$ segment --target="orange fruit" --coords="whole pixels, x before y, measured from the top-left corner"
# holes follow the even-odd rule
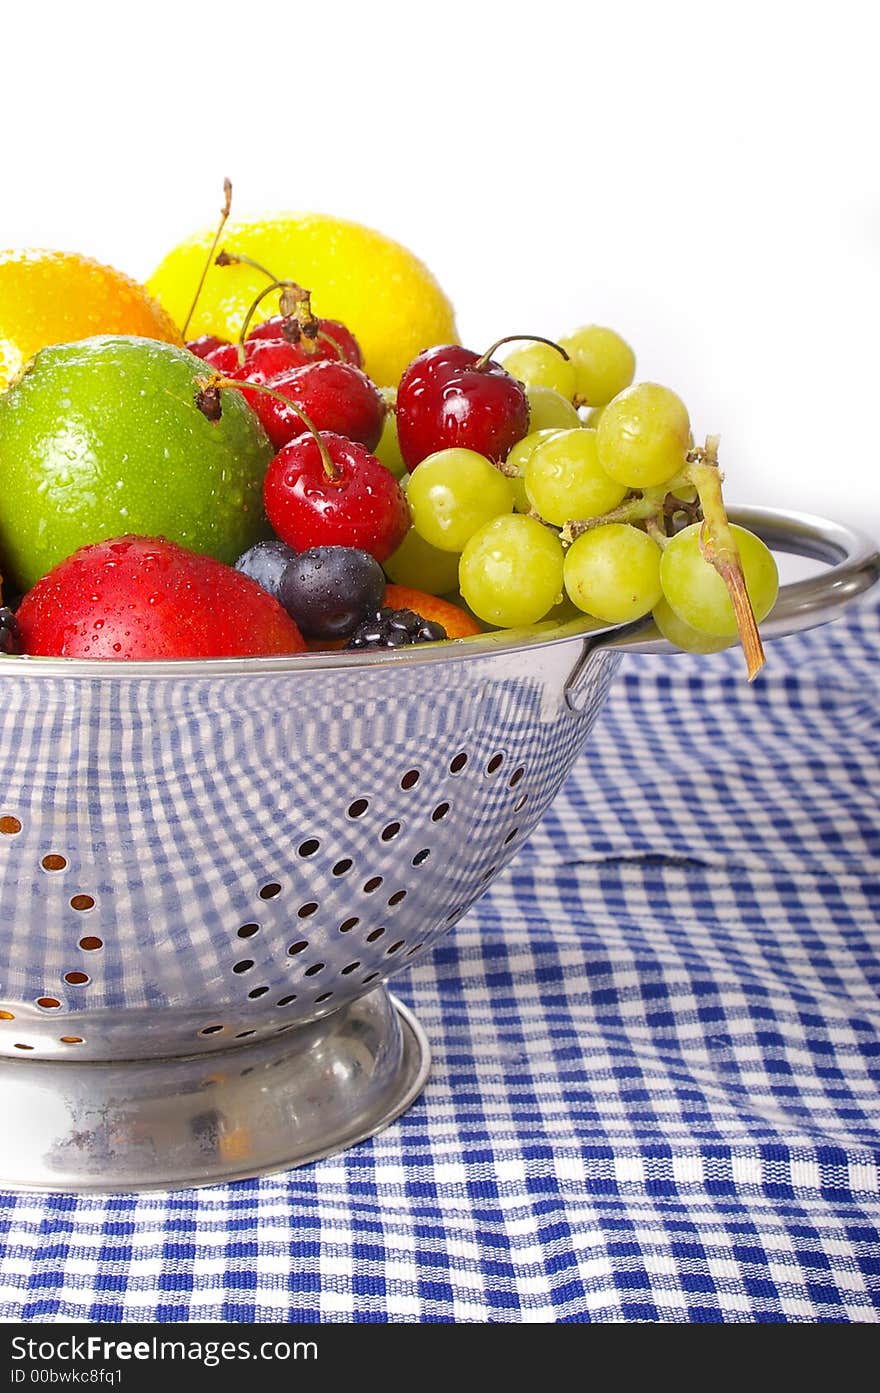
[[[120,271],[79,254],[35,249],[0,251],[0,391],[4,390],[35,352],[43,347],[80,340],[101,334],[124,334],[182,344],[181,334],[166,311],[149,294],[145,288]]]
[[[409,609],[427,620],[435,621],[444,627],[449,639],[468,637],[482,633],[483,629],[464,609],[455,604],[414,588],[391,584],[386,587],[384,605],[396,609]]]

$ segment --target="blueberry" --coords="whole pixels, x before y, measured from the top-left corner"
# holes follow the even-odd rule
[[[352,633],[368,613],[378,611],[384,597],[386,582],[381,566],[370,554],[359,549],[339,546],[321,546],[302,552],[286,567],[279,588],[279,600],[305,635],[318,638],[343,638]]]
[[[258,542],[241,555],[235,563],[235,569],[252,579],[277,600],[281,579],[288,565],[298,555],[293,549],[280,540],[272,539]]]

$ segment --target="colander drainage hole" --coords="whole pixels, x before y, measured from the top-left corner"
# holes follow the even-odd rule
[[[516,837],[519,831],[519,827],[514,827],[507,835],[504,840],[504,845],[509,845]]]
[[[431,850],[429,848],[425,848],[416,853],[416,854],[412,859],[412,864],[414,867],[418,867],[428,860],[431,854]]]
[[[257,999],[267,994],[269,990],[269,986],[261,986],[255,988],[248,992],[249,999]]]
[[[309,945],[307,940],[300,940],[290,944],[287,950],[289,956],[294,956],[307,949]]]
[[[5,1009],[0,1011],[0,1020],[15,1020],[15,1014]]]
[[[302,919],[309,917],[315,913],[318,910],[319,906],[317,902],[308,902],[300,907],[297,912],[298,917]]]
[[[332,874],[337,877],[345,874],[353,867],[353,862],[351,858],[343,858],[332,867]]]
[[[366,937],[366,942],[371,943],[376,941],[383,936],[386,930],[384,926],[380,926],[369,933]]]
[[[388,903],[389,907],[393,907],[402,902],[407,894],[406,888],[397,891],[389,897]]]
[[[528,799],[528,794],[523,794],[514,806],[513,811],[516,813],[522,810]]]
[[[85,973],[81,971],[71,971],[64,974],[64,980],[71,985],[85,985],[89,983],[90,977]]]
[[[44,996],[36,999],[36,1004],[43,1009],[56,1009],[60,1007],[61,1003],[57,998]]]
[[[84,1043],[84,1037],[68,1036],[59,1037],[61,1043],[75,1045]]]
[[[254,967],[254,960],[246,959],[238,961],[234,964],[232,969],[235,974],[242,974],[248,972]]]
[[[219,1024],[207,1026],[198,1031],[201,1036],[208,1036],[220,1032],[224,1029],[224,1025]]]
[[[309,857],[315,854],[320,849],[320,843],[318,839],[314,838],[308,838],[298,847],[298,854],[302,857]]]
[[[321,994],[315,998],[315,1004],[320,1004],[331,998],[333,995],[333,991],[328,991]]]
[[[19,1050],[26,1051],[31,1051],[35,1048],[31,1045],[23,1043],[15,1043],[14,1047]]]
[[[392,840],[400,833],[401,825],[398,821],[391,821],[382,831],[380,835],[383,842],[388,842]]]
[[[380,974],[378,972],[374,972],[366,975],[362,980],[362,984],[365,985],[379,977]]]
[[[252,922],[242,925],[237,931],[237,936],[244,939],[248,939],[252,937],[260,931],[260,925]]]
[[[450,761],[449,769],[451,774],[457,774],[465,768],[468,762],[468,755],[464,752],[460,752]]]
[[[503,753],[496,753],[488,762],[486,768],[486,775],[492,775],[496,773],[503,763],[504,757]]]
[[[247,1038],[254,1035],[256,1031],[252,1029],[237,1033],[234,1038],[239,1039]]]
[[[339,932],[344,933],[350,932],[354,928],[360,923],[360,918],[355,916],[347,919],[340,924],[339,928]]]
[[[386,955],[392,955],[401,949],[405,945],[405,940],[398,940],[386,949]]]
[[[297,997],[296,994],[288,994],[279,999],[276,1003],[276,1007],[284,1007],[296,1001]]]
[[[366,893],[372,893],[382,885],[383,881],[383,877],[379,876],[373,876],[364,883],[363,890]]]
[[[95,907],[95,900],[93,896],[86,894],[77,894],[70,898],[70,905],[75,911],[82,912],[86,912]]]
[[[11,836],[16,835],[22,831],[22,823],[18,818],[12,815],[5,815],[0,818],[0,834]],[[23,1046],[16,1046],[22,1048],[31,1048]]]
[[[65,869],[68,864],[67,860],[62,854],[46,854],[42,859],[41,864],[43,869],[49,872],[58,872]]]
[[[408,949],[406,955],[407,957],[411,957],[421,949],[424,945],[420,942]]]
[[[325,965],[322,961],[314,964],[305,970],[304,975],[306,977],[312,977],[324,970]]]
[[[525,771],[524,767],[520,766],[514,771],[509,780],[509,787],[514,788],[520,782],[524,775]]]
[[[96,936],[84,936],[79,940],[78,947],[84,951],[90,952],[100,950],[103,946],[103,940]]]
[[[411,769],[403,775],[400,781],[400,786],[404,791],[408,791],[417,785],[420,779],[420,772],[415,769]]]
[[[261,887],[259,891],[259,896],[264,900],[269,900],[278,896],[281,892],[282,886],[277,882],[269,882]]]
[[[361,965],[359,960],[348,964],[341,969],[341,975],[348,975],[357,969]]]
[[[368,800],[364,798],[354,800],[349,806],[348,810],[348,816],[353,819],[361,817],[367,810],[369,806]]]
[[[450,810],[450,804],[447,802],[442,802],[434,809],[431,815],[431,821],[438,822],[444,819]]]

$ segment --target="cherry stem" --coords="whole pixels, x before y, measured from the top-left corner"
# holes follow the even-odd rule
[[[717,463],[718,437],[707,437],[704,448],[692,450],[688,455],[687,480],[696,487],[703,515],[699,541],[701,554],[716,570],[725,584],[733,606],[738,632],[746,659],[749,682],[753,681],[765,663],[765,656],[751,602],[747,590],[738,547],[728,519],[721,491],[722,475]]]
[[[277,283],[279,279],[264,266],[252,258],[243,254],[231,253],[223,248],[215,258],[214,264],[221,267],[231,265],[246,265],[256,270],[265,276],[271,281]]]
[[[330,455],[326,445],[320,433],[309,416],[287,397],[263,384],[249,382],[245,384],[236,380],[221,376],[214,376],[209,378],[195,379],[201,391],[208,391],[212,388],[228,388],[240,391],[244,390],[260,392],[277,401],[293,412],[304,424],[317,443],[326,475],[331,482],[335,482],[341,475]],[[212,419],[219,419],[219,414]]]
[[[232,198],[232,185],[228,177],[223,180],[224,200],[219,223],[198,283],[195,295],[183,325],[181,332],[184,341],[198,303],[223,230],[230,214]]]
[[[570,360],[569,355],[563,347],[551,339],[541,336],[524,334],[506,335],[499,339],[472,365],[473,370],[481,371],[488,365],[497,349],[506,343],[527,341],[531,342],[542,343],[551,347],[566,361]]]
[[[339,361],[345,361],[345,355],[338,341],[325,331],[319,328],[316,338],[329,344],[335,351],[338,357]]]

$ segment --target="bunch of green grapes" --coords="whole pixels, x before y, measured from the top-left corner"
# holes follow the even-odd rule
[[[499,465],[470,450],[446,449],[423,461],[407,483],[414,531],[389,565],[394,579],[445,594],[457,582],[462,598],[481,621],[502,627],[529,625],[544,618],[566,600],[602,624],[621,624],[652,614],[661,633],[680,647],[702,653],[726,646],[738,633],[751,626],[760,652],[754,623],[768,614],[777,596],[778,578],[773,556],[757,536],[726,521],[714,449],[695,450],[687,408],[676,392],[653,382],[634,384],[635,357],[627,343],[611,329],[588,325],[559,340],[562,352],[545,342],[530,343],[508,355],[503,366],[525,385],[530,407],[530,431]]]

